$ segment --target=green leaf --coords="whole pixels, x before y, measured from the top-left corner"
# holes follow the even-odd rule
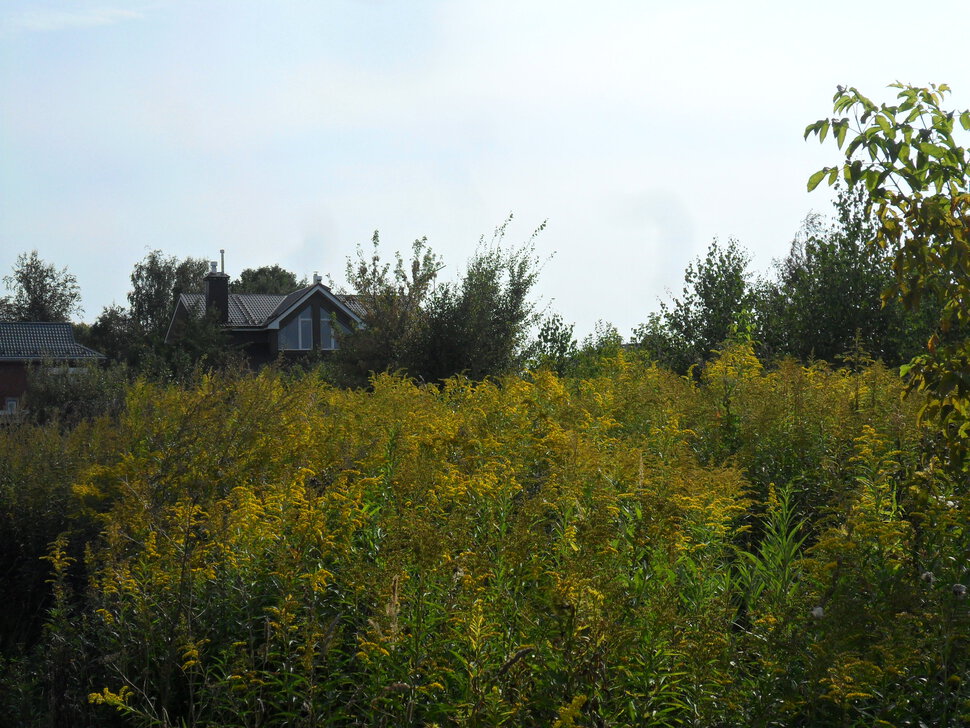
[[[810,176],[807,185],[807,189],[810,193],[819,185],[821,181],[830,170],[829,168],[823,168]]]
[[[947,150],[943,147],[939,145],[927,142],[923,142],[918,145],[920,150],[930,157],[941,158],[947,154]]]
[[[841,150],[845,139],[848,128],[848,119],[842,119],[835,123],[835,132],[837,145]]]
[[[964,129],[970,131],[970,110],[964,110],[960,115],[960,123]]]

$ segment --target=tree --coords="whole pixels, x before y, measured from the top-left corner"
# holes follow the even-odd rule
[[[126,309],[122,306],[112,304],[103,308],[101,313],[90,326],[82,337],[80,329],[76,332],[79,342],[114,359],[132,362],[133,344],[137,338],[136,332],[132,331],[130,318]]]
[[[749,257],[736,240],[730,239],[723,248],[715,237],[704,258],[692,262],[686,270],[682,298],[674,299],[672,308],[661,302],[660,312],[651,315],[646,323],[636,328],[633,335],[636,342],[659,362],[681,372],[710,358],[717,347],[728,337],[731,327],[745,311],[753,306],[753,294],[747,269]]]
[[[145,338],[160,341],[164,336],[170,321],[176,300],[180,293],[201,292],[203,284],[202,280],[208,270],[208,264],[205,260],[188,257],[180,261],[173,256],[166,257],[159,249],[148,252],[143,260],[135,264],[131,276],[132,290],[128,293],[129,309],[128,313],[133,329]]]
[[[872,355],[892,364],[899,364],[916,354],[920,322],[894,301],[882,306],[881,294],[892,282],[891,257],[882,249],[868,245],[875,232],[875,222],[866,210],[868,202],[864,188],[841,189],[835,202],[836,216],[831,223],[816,213],[808,217],[785,258],[775,264],[775,279],[761,283],[757,297],[758,338],[766,357],[787,355],[805,361],[813,358],[833,362],[855,346],[861,346]]]
[[[561,315],[557,313],[552,313],[543,318],[540,323],[537,337],[530,350],[530,366],[534,368],[547,368],[561,375],[566,373],[578,352],[577,343],[574,337],[574,324],[567,325]]]
[[[886,294],[886,301],[898,296],[907,308],[917,308],[925,299],[935,300],[939,313],[924,352],[914,358],[905,368],[911,390],[923,391],[929,398],[922,414],[941,423],[954,462],[962,465],[970,448],[970,340],[966,335],[970,321],[970,178],[970,154],[954,137],[956,119],[965,131],[970,131],[970,111],[947,111],[941,106],[950,88],[944,84],[924,88],[896,83],[897,103],[877,105],[854,88],[839,87],[833,99],[834,113],[847,115],[818,120],[806,128],[804,137],[814,134],[823,142],[830,130],[845,155],[843,163],[821,169],[812,175],[807,184],[810,191],[826,179],[832,184],[841,176],[851,188],[863,185],[870,196],[866,211],[874,214],[878,224],[870,245],[893,252],[894,282]]]
[[[496,230],[490,245],[481,238],[479,248],[458,281],[436,285],[437,276],[442,267],[441,259],[428,248],[426,238],[415,241],[409,263],[396,253],[394,266],[381,260],[379,237],[375,231],[370,256],[358,245],[356,260],[347,262],[347,278],[364,310],[363,325],[341,337],[335,361],[348,383],[363,384],[370,373],[401,370],[426,381],[438,381],[460,372],[477,379],[513,370],[524,363],[528,331],[536,319],[529,296],[538,276],[538,263],[533,252],[533,240],[544,227],[540,226],[527,243],[511,251],[501,246],[510,218]]]
[[[544,229],[544,223],[535,231],[529,241],[517,248],[505,249],[501,246],[511,216],[495,232],[491,243],[486,245],[483,239],[459,281],[442,285],[435,289],[428,300],[425,324],[419,331],[418,346],[411,351],[411,373],[429,381],[438,381],[459,373],[477,379],[513,371],[524,363],[526,338],[537,317],[529,297],[538,277],[538,261],[534,253],[533,239]]]
[[[180,260],[172,256],[165,256],[160,250],[153,250],[134,266],[131,275],[132,287],[128,294],[129,308],[112,304],[104,308],[87,333],[87,345],[115,358],[126,361],[140,373],[151,372],[161,374],[185,369],[185,360],[195,361],[202,352],[212,352],[225,342],[202,321],[187,330],[199,336],[196,342],[180,342],[179,347],[166,346],[164,340],[178,295],[183,292],[202,292],[203,278],[208,269],[206,261],[190,257]]]
[[[287,294],[308,285],[305,278],[298,281],[295,274],[275,264],[271,266],[264,266],[244,269],[240,274],[238,279],[230,284],[231,292],[238,293]]]
[[[379,232],[375,231],[371,241],[372,249],[369,255],[358,244],[355,261],[348,259],[346,273],[348,281],[363,308],[363,325],[346,334],[339,335],[340,347],[336,354],[336,363],[350,384],[363,384],[370,373],[406,369],[424,318],[423,305],[442,266],[440,258],[428,247],[426,237],[413,242],[411,260],[407,265],[401,255],[395,254],[394,268],[381,260]]]
[[[35,249],[30,253],[23,253],[19,255],[13,269],[13,275],[3,277],[5,285],[14,294],[5,298],[0,309],[0,315],[7,320],[50,322],[67,322],[72,315],[81,313],[80,290],[74,275],[68,272],[66,267],[58,271],[55,266],[42,260]]]

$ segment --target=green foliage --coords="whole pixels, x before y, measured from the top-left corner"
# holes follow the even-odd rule
[[[511,216],[495,233],[489,246],[482,239],[478,250],[457,282],[436,283],[442,260],[429,249],[425,239],[415,241],[409,264],[398,253],[393,267],[381,259],[377,232],[372,239],[373,250],[368,257],[359,246],[355,263],[348,261],[347,279],[366,312],[363,326],[340,337],[340,347],[334,358],[338,371],[337,380],[352,385],[365,385],[368,376],[378,372],[401,371],[424,381],[440,381],[459,372],[478,379],[521,369],[527,357],[527,334],[536,320],[530,296],[539,272],[532,244],[542,225],[527,243],[514,250],[501,247]]]
[[[411,259],[407,265],[400,254],[396,255],[394,268],[381,260],[379,235],[375,230],[369,257],[358,244],[355,262],[348,260],[346,274],[348,282],[364,308],[363,325],[348,334],[339,335],[340,347],[335,358],[350,384],[362,384],[372,372],[395,371],[407,367],[415,340],[423,324],[423,305],[442,266],[440,259],[427,245],[426,239],[414,240]]]
[[[4,277],[4,285],[14,293],[0,301],[0,316],[8,321],[67,322],[71,316],[81,312],[80,300],[81,296],[75,276],[65,268],[58,271],[53,264],[44,262],[35,250],[30,253],[20,253],[14,266],[12,275]]]
[[[238,278],[230,283],[230,292],[237,293],[288,294],[309,284],[306,279],[298,280],[295,274],[282,268],[278,265],[274,265],[243,269]]]
[[[411,354],[409,371],[427,381],[439,381],[460,372],[475,380],[516,371],[524,364],[527,334],[537,319],[530,296],[538,277],[539,265],[534,253],[533,240],[545,228],[542,224],[527,243],[518,248],[506,249],[501,246],[511,217],[498,227],[489,245],[482,239],[476,252],[457,282],[438,286],[430,295],[425,308],[425,320]]]
[[[739,332],[694,379],[682,377],[608,346],[610,328],[602,328],[603,360],[583,376],[561,378],[548,371],[475,383],[459,376],[432,388],[390,375],[376,376],[367,390],[332,389],[311,372],[199,374],[190,384],[133,383],[119,419],[82,423],[74,431],[24,424],[0,432],[0,507],[6,593],[5,628],[21,636],[2,643],[0,711],[43,724],[55,710],[70,724],[177,725],[643,725],[819,725],[952,723],[970,695],[959,678],[969,669],[965,603],[950,588],[968,578],[962,557],[969,546],[958,482],[925,460],[925,432],[914,425],[920,401],[900,398],[903,383],[882,365],[860,363],[857,372],[793,363],[766,371]],[[40,604],[50,611],[43,632],[35,618]]]
[[[182,378],[190,376],[197,366],[216,367],[233,365],[239,356],[230,346],[227,334],[209,312],[186,316],[178,341],[171,343],[164,342],[178,297],[181,293],[201,293],[208,266],[205,260],[190,258],[179,260],[154,249],[134,266],[131,276],[132,289],[128,294],[129,308],[113,305],[105,307],[83,338],[86,344],[114,359],[125,363],[136,373],[159,378]]]
[[[530,368],[547,368],[559,374],[564,374],[578,352],[577,343],[573,335],[573,325],[567,325],[559,314],[553,313],[544,317],[540,323],[536,340],[532,345],[530,351]]]
[[[887,297],[898,296],[906,307],[917,307],[925,300],[935,301],[939,314],[926,351],[913,359],[906,369],[912,389],[929,394],[924,415],[942,424],[953,458],[964,459],[970,438],[970,342],[964,333],[970,320],[970,285],[965,274],[970,264],[970,153],[956,141],[957,119],[964,130],[970,130],[970,112],[948,111],[941,106],[949,89],[945,84],[920,87],[897,84],[897,103],[877,105],[854,88],[839,88],[833,99],[835,113],[849,115],[820,120],[806,127],[805,136],[816,134],[822,142],[830,129],[835,133],[837,145],[846,152],[844,163],[817,171],[808,181],[810,191],[827,178],[830,184],[841,174],[850,187],[865,186],[871,201],[867,208],[879,222],[871,245],[892,251],[895,279]]]
[[[202,292],[203,278],[208,270],[208,261],[188,257],[180,261],[171,255],[167,257],[159,250],[153,250],[134,266],[131,276],[132,289],[128,294],[130,327],[138,335],[151,342],[163,340],[170,322],[179,293]]]
[[[115,416],[120,412],[123,405],[128,377],[128,369],[123,363],[105,365],[97,362],[74,366],[47,362],[33,366],[28,373],[28,385],[24,406],[34,420],[41,423],[56,422],[63,426],[72,427],[85,420],[104,415]]]
[[[788,255],[776,264],[775,277],[760,286],[756,308],[759,321],[758,338],[764,350],[774,357],[792,356],[802,361],[817,359],[834,362],[860,338],[860,344],[875,357],[894,365],[908,361],[923,344],[929,333],[917,318],[908,313],[894,300],[883,305],[882,294],[892,283],[891,257],[882,249],[869,245],[875,234],[874,222],[867,212],[868,199],[863,187],[850,192],[840,190],[835,206],[837,218],[829,224],[816,214],[807,218]]]
[[[685,372],[692,366],[709,360],[717,347],[728,338],[732,326],[753,304],[753,295],[747,269],[749,257],[733,238],[723,247],[714,239],[704,258],[692,262],[686,270],[682,297],[673,301],[672,308],[662,301],[659,313],[654,314],[633,332],[633,340],[657,361],[679,372]]]
[[[133,329],[127,310],[121,306],[114,304],[104,307],[100,314],[86,331],[76,330],[77,341],[115,360],[133,362],[135,343],[139,337],[138,333]]]

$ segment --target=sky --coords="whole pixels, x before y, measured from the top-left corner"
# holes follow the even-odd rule
[[[970,9],[965,0],[940,0],[926,7],[893,0],[790,3],[772,1],[536,0],[263,0],[3,0],[0,4],[0,273],[9,275],[19,253],[31,251],[75,275],[82,291],[83,320],[92,322],[107,304],[125,304],[132,266],[150,251],[217,260],[223,248],[229,276],[248,268],[276,263],[307,278],[317,271],[342,287],[346,260],[378,230],[386,257],[424,236],[447,265],[440,276],[453,281],[478,245],[512,214],[504,245],[521,245],[545,222],[533,244],[542,266],[536,293],[540,310],[560,313],[581,339],[602,320],[626,336],[683,286],[683,269],[716,239],[736,239],[750,254],[752,275],[768,274],[774,261],[785,255],[806,214],[832,210],[829,190],[805,191],[809,174],[839,159],[835,144],[802,139],[805,125],[830,114],[836,84],[855,86],[879,102],[893,99],[888,83],[949,83],[951,108],[970,108],[970,66],[965,45]]]

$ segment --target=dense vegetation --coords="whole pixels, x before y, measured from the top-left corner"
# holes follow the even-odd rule
[[[20,724],[101,725],[120,720],[147,725],[410,725],[873,724],[908,724],[968,711],[967,604],[952,586],[966,581],[967,534],[961,518],[965,485],[953,481],[927,452],[912,398],[901,400],[898,376],[877,364],[853,373],[790,363],[768,372],[741,341],[707,365],[698,384],[622,354],[600,361],[598,374],[563,380],[549,372],[476,384],[458,377],[435,389],[382,375],[368,391],[335,389],[312,374],[250,373],[203,376],[189,387],[138,382],[129,389],[124,415],[61,431],[52,425],[9,428],[0,433],[4,594],[17,595],[4,605],[4,712]]]

